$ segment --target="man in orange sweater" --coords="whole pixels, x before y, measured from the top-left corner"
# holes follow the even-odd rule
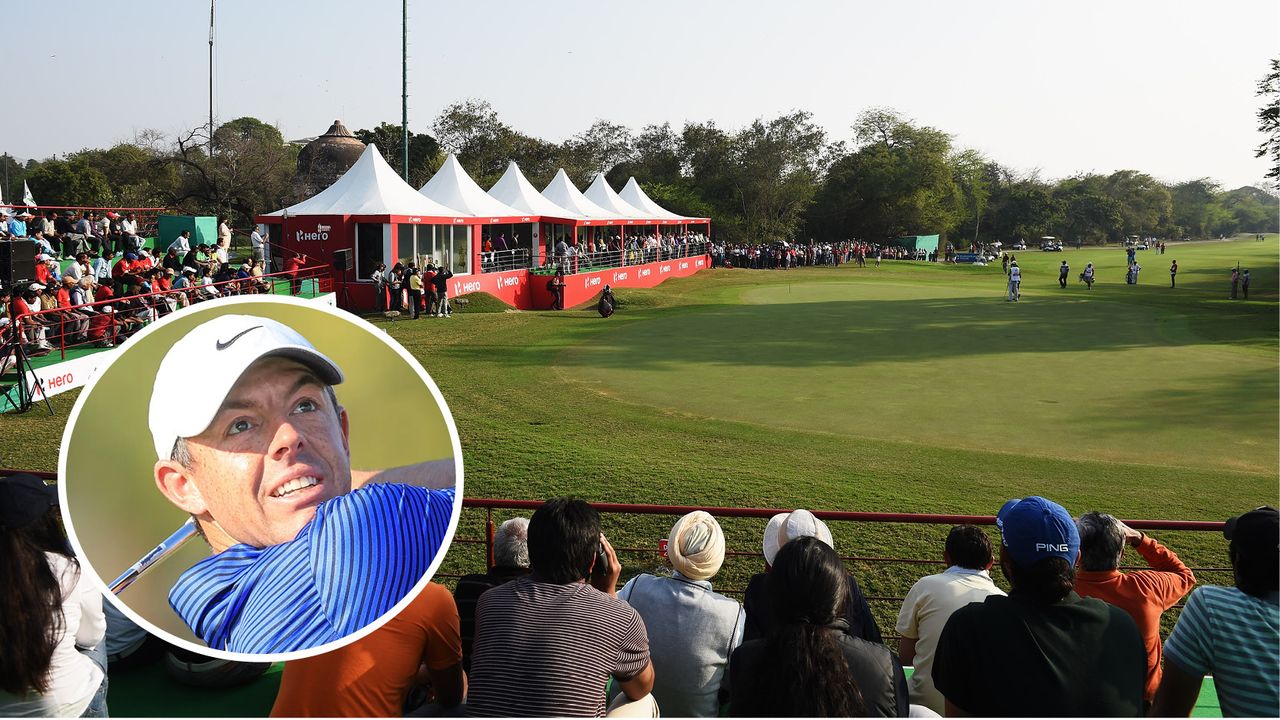
[[[463,667],[458,611],[449,589],[436,583],[428,583],[419,595],[395,617],[368,635],[336,650],[302,659],[286,662],[280,688],[271,713],[272,717],[395,717],[415,708],[406,708],[405,703],[414,687],[424,680],[430,685],[429,700],[435,704],[432,714],[453,709],[466,698],[466,679]]]
[[[1182,563],[1174,553],[1144,533],[1130,528],[1111,515],[1091,511],[1076,521],[1081,540],[1080,570],[1076,575],[1075,588],[1078,595],[1097,598],[1123,609],[1134,619],[1142,635],[1147,654],[1147,676],[1143,701],[1149,708],[1160,682],[1162,650],[1160,635],[1160,616],[1194,587],[1196,580],[1191,570]],[[1118,569],[1126,544],[1136,549],[1151,569],[1123,573]]]

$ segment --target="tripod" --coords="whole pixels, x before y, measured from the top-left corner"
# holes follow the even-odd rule
[[[32,384],[28,384],[29,378],[28,374],[31,370],[31,364],[24,345],[21,341],[21,332],[15,329],[15,339],[5,344],[4,348],[0,352],[0,358],[7,359],[11,354],[14,359],[14,370],[17,375],[17,381],[15,386],[5,393],[12,403],[13,399],[9,394],[15,388],[17,392],[16,412],[23,413],[29,411],[34,404],[32,389],[33,385],[40,389],[40,395],[50,415],[55,416],[51,403],[43,390],[43,382],[33,374],[30,377]]]

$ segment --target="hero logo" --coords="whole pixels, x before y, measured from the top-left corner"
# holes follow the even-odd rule
[[[645,268],[637,270],[637,277],[640,278],[648,277],[652,271],[650,268]]]
[[[700,268],[704,266],[704,260],[700,259],[696,261],[696,267]]]
[[[318,224],[315,232],[308,232],[301,230],[296,231],[295,237],[296,241],[319,241],[323,242],[328,240],[331,227],[328,225]]]
[[[627,280],[630,274],[626,272],[614,272],[613,275],[613,282],[617,282]]]
[[[659,269],[660,274],[668,274],[671,270],[671,265],[662,265]]]
[[[511,287],[519,284],[519,277],[515,276],[510,276],[508,277],[502,277],[498,278],[498,287],[501,288]]]
[[[480,291],[482,286],[482,283],[478,281],[468,281],[470,282],[455,283],[455,294],[462,294]]]
[[[1051,552],[1069,552],[1069,544],[1056,544],[1036,543],[1036,551],[1038,552],[1042,551]]]
[[[422,222],[422,218],[420,217],[409,217],[409,222],[414,223],[420,223]]]
[[[584,287],[589,288],[600,284],[601,280],[599,276],[587,278],[584,279]]]
[[[688,268],[688,263],[683,261],[679,263],[679,269],[684,270]]]

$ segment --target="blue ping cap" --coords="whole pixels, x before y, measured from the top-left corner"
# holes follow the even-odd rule
[[[1012,560],[1020,566],[1029,566],[1045,558],[1059,557],[1074,565],[1079,554],[1080,540],[1076,524],[1067,511],[1060,505],[1043,497],[1033,496],[1020,500],[1012,500],[1006,503],[997,516],[997,524],[1001,531],[1002,543]]]

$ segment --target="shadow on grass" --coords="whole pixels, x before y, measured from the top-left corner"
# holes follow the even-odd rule
[[[1146,347],[1174,347],[1204,344],[1205,339],[1194,333],[1159,332],[1157,313],[1150,308],[1094,300],[1076,292],[1066,303],[1043,298],[1010,304],[995,298],[878,299],[750,305],[700,305],[646,312],[625,322],[605,321],[580,313],[563,313],[547,319],[557,325],[556,347],[578,346],[573,353],[561,360],[568,368],[658,369],[671,365],[813,367],[858,365],[882,362],[956,358],[987,354],[1125,350]],[[1195,320],[1213,328],[1214,340],[1238,343],[1275,343],[1274,327],[1260,320],[1257,313],[1242,305],[1200,314]],[[459,346],[442,350],[465,361],[492,360],[495,346]],[[546,363],[546,346],[536,351],[502,355],[502,362]]]

